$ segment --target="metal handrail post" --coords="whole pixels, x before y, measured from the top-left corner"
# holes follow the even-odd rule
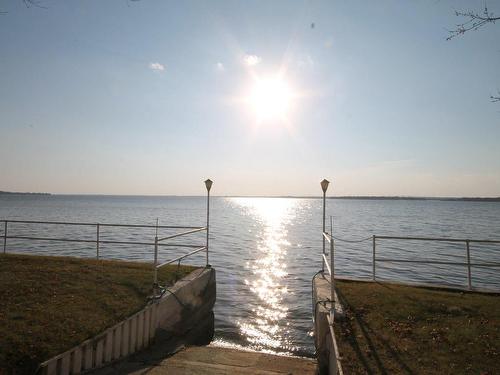
[[[331,239],[330,245],[331,259],[331,263],[332,277],[334,277],[335,273],[335,262],[334,255],[335,257],[334,244],[334,240],[332,236]]]
[[[156,234],[154,242],[154,255],[153,272],[154,276],[153,289],[153,297],[157,297],[158,283],[158,266],[157,268],[158,260],[158,237]]]
[[[334,282],[335,278],[334,263],[334,242],[333,237],[330,237],[330,265],[331,273],[330,294],[331,302],[330,311],[331,321],[333,325],[334,320],[335,298],[335,287]]]
[[[98,222],[96,225],[96,259],[99,260],[100,252],[100,243],[99,245],[100,239],[100,225]]]
[[[471,290],[472,288],[471,271],[470,252],[470,245],[469,240],[466,240],[466,250],[467,262],[468,280],[468,289]]]
[[[375,267],[376,261],[376,237],[377,236],[373,235],[372,240],[373,244],[372,259],[372,278],[374,282],[376,279],[376,265]]]
[[[3,250],[4,255],[6,252],[7,236],[8,225],[8,221],[6,220],[4,223],[4,233]]]
[[[333,229],[333,216],[330,216],[330,252],[334,254],[334,248]],[[334,257],[335,256],[331,257],[331,265],[330,263],[332,274],[332,279],[334,276]]]

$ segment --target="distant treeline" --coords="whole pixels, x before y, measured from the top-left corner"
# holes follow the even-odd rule
[[[52,195],[49,193],[43,193],[25,192],[16,192],[0,191],[0,195]]]
[[[326,199],[335,199],[358,200],[418,200],[453,201],[465,201],[488,202],[500,202],[500,197],[427,197],[385,196],[330,196]],[[322,196],[223,196],[226,197],[236,197],[271,198],[288,198],[311,199],[322,199]]]
[[[416,200],[420,201],[424,200],[447,201],[460,201],[483,202],[500,202],[500,197],[428,197],[384,196],[330,196],[326,198],[329,199],[363,200]],[[262,198],[292,198],[315,199],[321,199],[321,196],[234,196],[219,196],[222,197],[239,197]],[[53,194],[49,193],[18,192],[17,192],[0,191],[0,195],[30,195],[49,196]],[[188,197],[186,196],[171,196],[174,197]],[[95,195],[96,196],[100,195],[91,194],[87,196]]]
[[[336,196],[334,197],[327,197],[330,199],[349,199],[372,200],[427,200],[450,201],[463,201],[496,202],[500,202],[500,197],[412,197],[390,196]]]

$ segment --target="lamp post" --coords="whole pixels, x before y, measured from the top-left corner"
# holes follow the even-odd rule
[[[329,184],[329,181],[325,179],[323,179],[320,184],[323,192],[323,234],[325,231],[325,224],[326,206],[326,192],[328,188]],[[322,235],[323,243],[323,254],[325,254],[325,239],[324,235]]]
[[[210,190],[212,186],[213,182],[209,179],[208,179],[204,181],[207,191],[207,213],[206,234],[206,265],[208,268],[209,264],[209,212],[210,194]]]

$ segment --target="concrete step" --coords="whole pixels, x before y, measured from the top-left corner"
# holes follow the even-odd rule
[[[189,347],[158,363],[149,369],[148,374],[166,375],[203,375],[221,374],[224,375],[250,375],[260,374],[264,375],[291,374],[303,375],[316,374],[316,361],[312,359],[306,358],[283,356],[209,346],[204,347]]]

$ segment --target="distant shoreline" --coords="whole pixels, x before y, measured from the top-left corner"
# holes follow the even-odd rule
[[[37,195],[48,196],[53,194],[47,193],[27,192],[16,192],[0,191],[0,195]]]
[[[412,200],[421,201],[425,200],[448,201],[466,201],[489,202],[500,202],[500,197],[433,197],[391,196],[329,196],[325,199],[356,200]],[[322,199],[322,196],[222,196],[220,197],[262,198],[286,198],[309,199]]]
[[[352,200],[407,200],[422,201],[426,200],[445,201],[458,201],[481,202],[500,202],[500,197],[426,197],[404,196],[328,196],[327,199]],[[131,195],[95,194],[56,194],[48,193],[26,192],[14,192],[0,191],[0,196],[4,195],[15,196],[69,196],[108,197],[175,197],[179,198],[202,197],[206,197],[203,195]],[[211,197],[230,198],[284,198],[307,199],[321,199],[321,196],[276,196],[254,195],[242,196],[244,195],[214,195]]]
[[[500,197],[413,197],[385,196],[340,196],[338,197],[331,197],[328,199],[348,199],[371,200],[427,200],[450,201],[467,201],[490,202],[500,202]]]

